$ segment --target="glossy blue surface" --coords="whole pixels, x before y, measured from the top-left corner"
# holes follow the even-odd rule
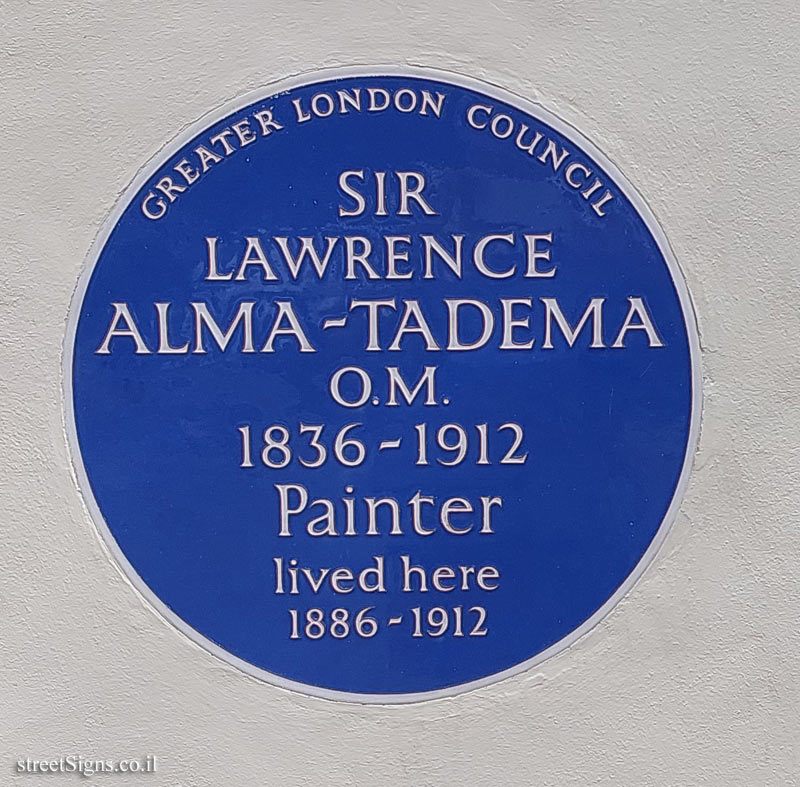
[[[80,307],[73,361],[74,409],[80,452],[97,506],[124,556],[152,592],[191,628],[245,662],[288,680],[351,694],[405,694],[427,692],[475,681],[524,663],[572,633],[604,605],[636,567],[662,524],[684,464],[693,403],[689,340],[678,294],[661,251],[640,215],[608,175],[571,140],[520,110],[461,87],[408,77],[356,77],[303,87],[244,108],[209,128],[160,165],[122,215],[100,254]],[[487,257],[496,271],[522,261],[522,233],[552,233],[553,279],[488,279],[466,261],[461,280],[441,265],[436,279],[423,279],[418,245],[412,244],[409,281],[344,280],[341,240],[322,281],[307,264],[296,281],[289,276],[271,238],[312,236],[320,249],[326,236],[364,235],[378,244],[384,235],[463,234],[466,251],[484,234],[517,232],[517,247],[496,245]],[[303,484],[312,498],[342,499],[349,484],[356,498],[394,496],[402,506],[419,490],[436,498],[501,496],[494,533],[390,535],[384,520],[380,536],[310,537],[301,526],[291,538],[279,537],[277,483]],[[386,350],[402,312],[381,312],[383,351],[365,353],[366,314],[347,310],[352,298],[417,299],[441,347],[446,346],[446,297],[484,300],[500,321],[499,298],[533,298],[530,330],[519,329],[516,339],[536,339],[530,351],[499,351],[499,334],[476,352],[427,351],[421,335],[407,335],[399,352]],[[255,347],[262,348],[278,299],[291,301],[317,353],[301,353],[293,336],[278,337],[274,353],[241,353],[241,328],[223,353],[206,334],[206,354],[135,354],[132,339],[114,338],[109,355],[97,355],[113,314],[112,302],[126,302],[150,350],[158,348],[157,302],[170,302],[170,341],[195,347],[193,302],[203,302],[225,327],[242,301],[254,301]],[[283,470],[261,466],[255,446],[253,468],[241,468],[241,426],[252,424],[254,447],[263,428],[282,423],[298,448],[298,424],[324,424],[329,455],[337,429],[354,421],[364,425],[352,433],[367,445],[367,458],[359,467],[345,467],[330,456],[322,468],[304,469],[295,458]],[[285,127],[227,156],[178,197],[162,219],[149,221],[140,210],[141,199],[159,178],[211,135],[267,106]],[[551,167],[464,120],[474,103],[490,105],[572,151],[568,160],[585,162],[614,194],[602,218]],[[425,195],[439,215],[396,215],[396,193],[389,194],[389,216],[338,217],[337,205],[353,206],[337,188],[338,174],[347,170],[424,172]],[[323,92],[368,87],[424,89],[447,94],[441,118],[395,111],[348,113],[298,124],[290,101]],[[374,376],[376,397],[385,402],[385,366],[396,366],[413,382],[427,365],[437,365],[437,398],[451,404],[342,408],[327,393],[330,374],[355,364]],[[298,560],[300,566],[366,568],[377,554],[385,558],[387,592],[275,594],[274,557]],[[381,627],[376,636],[290,640],[289,609],[342,607],[355,612],[368,605]],[[420,567],[494,565],[500,574],[497,591],[401,592],[401,554]],[[411,607],[485,606],[487,636],[412,637]],[[604,349],[590,348],[591,325],[570,346],[556,330],[552,349],[543,349],[544,310],[540,298],[555,298],[573,326],[592,298],[604,298]],[[254,266],[245,281],[206,282],[206,236],[219,237],[219,270],[235,270],[246,236],[260,236],[279,281],[264,282]],[[523,466],[496,464],[511,442],[508,431],[490,445],[491,466],[477,465],[476,424],[488,424],[490,436],[505,422],[518,422],[525,431]],[[454,468],[436,464],[435,429],[446,423],[462,424],[472,439],[466,461]],[[628,297],[642,297],[664,347],[652,347],[641,329],[628,332],[624,349],[610,347],[629,309]],[[414,424],[428,423],[429,466],[418,466]],[[322,331],[323,320],[347,316],[347,327]],[[378,451],[379,441],[403,438],[401,448]],[[476,322],[465,322],[464,336],[480,333]]]

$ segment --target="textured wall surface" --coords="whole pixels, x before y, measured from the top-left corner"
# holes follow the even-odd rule
[[[102,758],[157,755],[156,775],[94,777],[97,783],[197,787],[271,785],[449,785],[780,786],[800,783],[800,571],[800,462],[798,207],[797,192],[800,16],[795,2],[469,1],[186,2],[68,2],[0,1],[0,92],[2,143],[0,306],[0,431],[2,435],[0,589],[0,784],[53,784],[78,780],[78,775],[15,775],[16,759],[74,754]],[[650,203],[674,247],[696,305],[702,340],[705,402],[700,447],[683,511],[656,560],[621,604],[574,647],[531,672],[452,699],[399,707],[363,707],[313,699],[261,684],[208,655],[157,616],[115,568],[89,518],[70,474],[61,407],[60,354],[68,306],[85,254],[116,197],[146,160],[185,125],[236,95],[287,75],[324,66],[355,63],[408,63],[450,69],[488,80],[539,102],[583,131],[618,165]]]

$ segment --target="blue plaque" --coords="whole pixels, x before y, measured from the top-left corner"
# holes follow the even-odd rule
[[[77,479],[95,523],[128,577],[159,612],[207,650],[269,683],[327,698],[390,703],[451,695],[513,675],[564,649],[590,628],[629,590],[659,548],[683,495],[697,437],[700,401],[697,336],[688,294],[668,244],[646,205],[612,164],[575,130],[537,105],[494,87],[455,75],[411,68],[335,70],[291,80],[236,101],[185,131],[139,174],[116,206],[91,251],[71,309],[64,356],[67,428]]]

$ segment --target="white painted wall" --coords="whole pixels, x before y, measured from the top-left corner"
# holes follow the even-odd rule
[[[0,365],[2,464],[0,475],[0,784],[81,783],[75,775],[15,775],[14,762],[27,756],[159,757],[156,776],[95,776],[98,784],[167,786],[442,785],[782,786],[800,783],[800,570],[800,466],[798,207],[800,12],[792,0],[569,2],[332,0],[324,2],[144,0],[34,2],[0,1],[1,166]],[[647,198],[672,242],[698,309],[703,349],[705,408],[700,449],[684,510],[652,567],[615,611],[570,650],[532,672],[457,698],[403,707],[363,707],[306,698],[249,679],[196,647],[148,608],[111,562],[81,502],[69,472],[60,401],[60,350],[71,292],[87,249],[114,200],[142,164],[183,126],[235,95],[302,70],[352,63],[409,63],[450,69],[488,80],[542,103],[594,140]]]

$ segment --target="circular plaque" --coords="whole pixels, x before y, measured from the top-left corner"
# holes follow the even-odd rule
[[[319,696],[365,702],[404,702],[450,695],[518,673],[567,647],[604,615],[634,583],[661,544],[683,494],[698,432],[700,385],[697,336],[688,294],[667,242],[647,207],[612,164],[578,132],[540,107],[490,85],[432,70],[371,68],[320,72],[265,88],[205,117],[160,152],[125,191],[93,247],[72,304],[64,356],[67,431],[77,477],[93,519],[127,576],[164,617],[211,652],[269,683]]]

